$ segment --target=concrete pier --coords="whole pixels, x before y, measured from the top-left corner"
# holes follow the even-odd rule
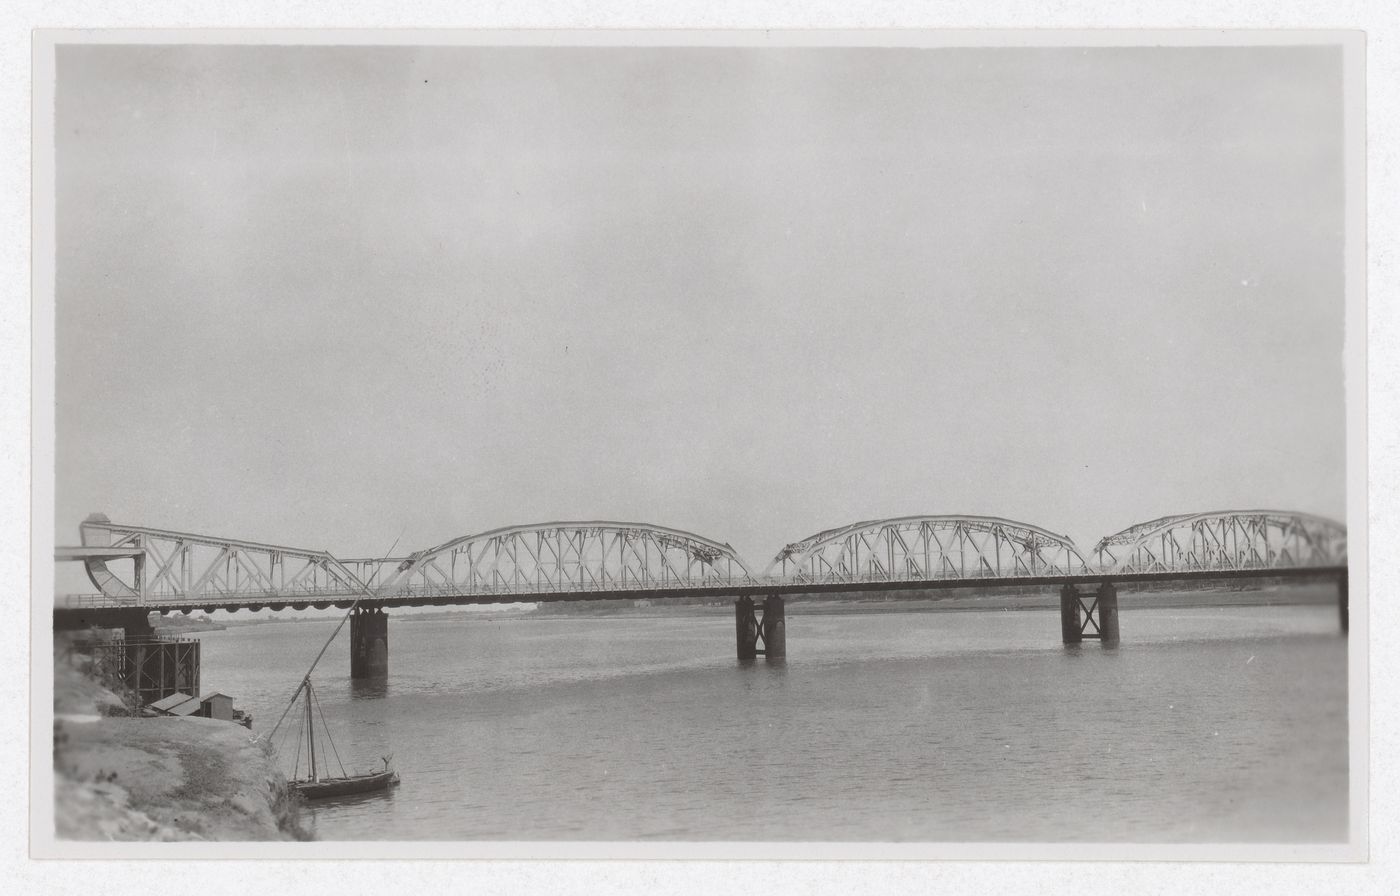
[[[765,601],[761,626],[764,645],[764,654],[768,659],[785,658],[786,654],[785,643],[785,606],[782,597],[778,595],[770,595]]]
[[[1103,582],[1094,593],[1081,594],[1077,586],[1071,583],[1062,586],[1060,595],[1061,626],[1063,643],[1067,645],[1078,644],[1087,639],[1096,639],[1107,645],[1117,645],[1119,638],[1119,607],[1116,586],[1109,582]]]
[[[778,595],[769,595],[761,606],[762,616],[760,617],[753,599],[748,597],[739,598],[735,604],[737,657],[741,660],[752,660],[761,655],[771,659],[786,657],[785,618],[784,600]]]
[[[357,608],[353,612],[350,620],[351,670],[351,679],[380,678],[388,675],[388,645],[387,614],[380,608]]]
[[[735,602],[737,656],[739,660],[751,660],[757,657],[758,651],[757,646],[760,634],[760,627],[757,619],[753,599],[743,596]]]
[[[1118,644],[1119,639],[1119,616],[1118,597],[1116,588],[1112,583],[1104,582],[1098,590],[1097,609],[1097,619],[1101,643],[1108,645]]]
[[[1063,643],[1067,645],[1082,643],[1082,624],[1079,598],[1076,587],[1071,584],[1066,584],[1061,588],[1060,597],[1060,604],[1062,635]]]

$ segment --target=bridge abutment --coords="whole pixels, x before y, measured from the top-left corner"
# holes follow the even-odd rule
[[[66,613],[56,613],[54,625],[56,631],[75,631],[92,628],[122,629],[125,638],[133,640],[154,638],[154,629],[150,622],[148,610],[138,608],[125,608],[114,610],[102,609],[82,610]]]
[[[778,595],[771,595],[763,602],[761,618],[752,597],[741,597],[735,602],[737,655],[739,660],[752,660],[761,655],[771,659],[786,657],[785,626],[785,607],[783,599]]]
[[[357,608],[352,613],[350,622],[351,660],[351,679],[382,678],[388,675],[388,646],[387,615],[382,608]]]

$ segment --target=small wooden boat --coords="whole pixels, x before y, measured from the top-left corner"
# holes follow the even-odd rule
[[[305,798],[315,799],[384,791],[399,783],[399,776],[390,766],[391,757],[383,757],[384,770],[357,774],[347,774],[327,729],[324,734],[340,772],[339,776],[321,774],[325,752],[318,757],[314,719],[320,708],[311,685],[311,675],[333,641],[365,597],[374,598],[374,594],[347,569],[341,566],[340,573],[359,593],[321,649],[267,737],[275,746],[277,734],[304,690],[304,724],[296,727],[297,743],[292,773],[288,777],[291,787]],[[304,734],[309,748],[309,774],[301,776],[301,739]],[[282,749],[292,737],[290,729],[276,751],[280,759]],[[252,725],[250,717],[244,724]],[[399,570],[406,569],[409,560]],[[262,734],[253,739],[262,740]],[[389,554],[397,545],[397,539]]]
[[[304,778],[293,778],[289,784],[306,799],[315,799],[364,793],[383,790],[400,782],[398,775],[390,766],[390,757],[382,757],[384,770],[351,775],[346,773],[344,767],[340,766],[341,776],[322,775],[317,755],[313,705],[313,694],[309,674],[302,685],[306,695],[305,708],[307,741],[309,746],[309,775]],[[323,734],[329,742],[329,731]],[[336,752],[337,765],[339,758]]]
[[[391,785],[398,783],[398,774],[387,767],[382,771],[342,777],[329,777],[316,780],[302,780],[293,782],[293,786],[304,798],[313,799],[357,794],[387,789]]]

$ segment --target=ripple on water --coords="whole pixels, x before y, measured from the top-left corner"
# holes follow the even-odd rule
[[[318,672],[318,692],[342,757],[365,764],[392,752],[404,783],[391,794],[313,808],[317,835],[327,839],[677,839],[1162,842],[1344,840],[1347,813],[1346,640],[1335,635],[1335,611],[1325,607],[1230,608],[1215,611],[1125,610],[1119,650],[1058,645],[1058,618],[1044,611],[788,616],[788,661],[742,665],[733,659],[733,620],[724,617],[523,619],[485,624],[474,618],[391,624],[391,676],[385,683],[350,682],[345,644],[333,645]],[[275,719],[330,626],[304,623],[234,628],[205,636],[203,680],[234,696],[263,725]]]

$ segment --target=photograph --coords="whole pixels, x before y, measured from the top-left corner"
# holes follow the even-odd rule
[[[1345,32],[443,32],[99,32],[36,32],[36,241],[52,270],[33,297],[53,343],[36,342],[37,403],[52,417],[52,493],[33,611],[35,676],[52,682],[30,723],[53,757],[33,756],[34,842],[70,858],[123,844],[201,843],[225,856],[386,855],[412,843],[477,857],[813,855],[1002,858],[1274,857],[1355,861],[1366,853],[1365,572],[1364,467],[1364,231],[1361,40]]]

